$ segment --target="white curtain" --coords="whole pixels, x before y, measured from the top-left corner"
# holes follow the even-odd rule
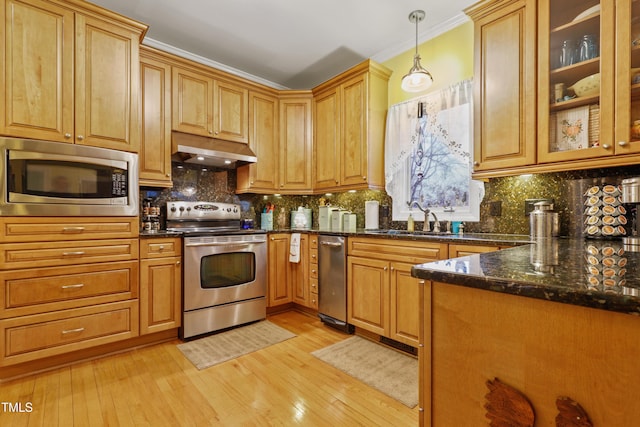
[[[393,200],[393,220],[405,220],[409,213],[408,203],[414,202],[437,213],[440,220],[479,221],[479,207],[483,194],[483,184],[471,180],[473,137],[473,104],[472,99],[473,85],[472,80],[465,80],[433,93],[391,106],[388,111],[385,144],[385,168],[386,190]],[[416,219],[422,220],[422,212],[416,209],[411,212]]]

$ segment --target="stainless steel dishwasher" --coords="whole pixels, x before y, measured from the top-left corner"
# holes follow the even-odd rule
[[[346,239],[340,236],[324,235],[320,235],[318,255],[319,277],[318,291],[319,297],[319,317],[326,324],[333,327],[348,333],[353,333],[354,327],[347,323],[347,281],[346,250]]]

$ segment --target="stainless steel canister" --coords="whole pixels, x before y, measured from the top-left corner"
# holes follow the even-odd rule
[[[640,203],[640,177],[635,177],[633,178],[624,179],[621,184],[622,190],[622,203]]]
[[[553,203],[546,201],[542,201],[534,204],[534,209],[530,214],[530,236],[532,239],[557,237],[559,233],[559,218],[558,213],[553,211]]]

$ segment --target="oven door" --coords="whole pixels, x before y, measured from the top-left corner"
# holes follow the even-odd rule
[[[266,297],[266,261],[267,257],[266,238],[265,234],[255,235],[213,236],[187,237],[184,240],[184,278],[183,282],[184,292],[184,311],[193,310],[263,297]]]

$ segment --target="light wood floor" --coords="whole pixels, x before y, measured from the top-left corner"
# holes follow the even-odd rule
[[[321,324],[318,319],[295,311],[271,315],[268,320],[295,333],[296,337],[267,348],[201,371],[197,370],[176,347],[178,340],[107,357],[0,384],[0,426],[217,426],[418,426],[418,408],[411,409],[315,358],[309,353],[348,337]],[[19,403],[24,409],[29,401],[34,409],[30,412],[10,412],[6,402]]]

